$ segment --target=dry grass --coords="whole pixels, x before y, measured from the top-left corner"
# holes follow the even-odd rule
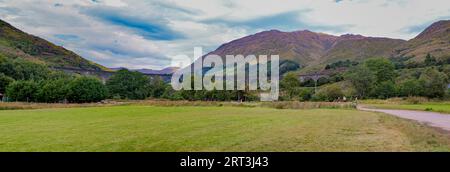
[[[243,107],[266,107],[280,109],[307,109],[326,108],[330,108],[334,109],[339,108],[349,109],[353,109],[357,106],[355,104],[348,102],[308,102],[290,101],[268,102],[228,102],[206,101],[178,101],[156,100],[148,100],[144,101],[128,101],[126,102],[135,105],[158,106],[220,106]]]
[[[261,103],[261,106],[266,107],[270,107],[278,109],[311,109],[321,108],[342,109],[352,109],[356,108],[356,104],[349,102],[307,102],[289,101],[286,101],[282,102],[265,102]]]
[[[105,101],[101,103],[79,104],[62,104],[54,103],[50,104],[46,103],[32,103],[16,102],[12,102],[4,103],[0,102],[0,110],[9,110],[32,109],[39,109],[62,108],[87,107],[117,106],[124,105],[153,106],[171,107],[184,106],[214,106],[239,107],[266,107],[280,109],[305,109],[328,108],[336,109],[339,108],[350,109],[354,109],[355,105],[351,103],[343,102],[345,103],[337,102],[305,102],[291,101],[269,102],[229,102],[207,101],[180,101],[158,100],[141,100],[137,101],[127,100],[121,101]]]
[[[41,109],[60,108],[66,108],[85,107],[90,107],[107,106],[111,106],[115,104],[96,103],[82,104],[72,104],[52,103],[35,103],[15,102],[0,102],[0,110],[11,110],[30,109]]]
[[[403,98],[392,98],[384,100],[378,99],[376,99],[362,100],[361,103],[366,104],[419,104],[433,102],[443,102],[439,100],[431,100],[427,98],[423,97],[405,97]]]

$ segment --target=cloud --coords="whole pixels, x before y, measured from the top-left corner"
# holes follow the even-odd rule
[[[54,35],[55,37],[65,41],[79,41],[81,40],[80,37],[76,36],[78,35],[63,34],[58,34]]]
[[[0,18],[28,33],[39,36],[73,51],[88,59],[109,67],[146,68],[160,69],[168,66],[172,63],[175,56],[181,54],[192,56],[194,47],[199,46],[203,47],[204,53],[214,50],[222,44],[264,30],[278,29],[282,31],[309,30],[339,35],[349,33],[407,39],[413,38],[426,27],[433,22],[440,19],[450,19],[450,2],[446,0],[334,0],[324,1],[302,0],[286,0],[281,3],[277,0],[194,0],[190,1],[182,0],[145,0],[30,0],[0,0]]]
[[[167,25],[168,22],[160,18],[156,18],[148,17],[144,18],[139,16],[132,16],[127,12],[123,10],[116,8],[86,8],[82,10],[82,13],[100,20],[109,24],[125,27],[131,29],[135,31],[140,35],[148,39],[157,40],[171,40],[182,39],[184,36],[180,33],[174,31],[169,27]]]
[[[413,34],[419,33],[426,29],[429,26],[433,23],[439,20],[449,20],[450,18],[450,14],[449,16],[437,17],[436,19],[428,21],[422,22],[424,23],[408,26],[407,26],[401,29],[401,32]]]
[[[211,19],[202,21],[209,24],[220,24],[224,25],[228,27],[245,27],[249,29],[255,29],[259,31],[263,30],[267,30],[276,29],[286,31],[308,30],[319,31],[327,31],[342,32],[346,30],[344,29],[351,26],[340,25],[342,26],[318,25],[308,23],[308,22],[304,21],[302,14],[311,11],[309,10],[304,10],[302,11],[291,11],[273,15],[269,16],[264,16],[246,20],[228,20],[220,18]]]

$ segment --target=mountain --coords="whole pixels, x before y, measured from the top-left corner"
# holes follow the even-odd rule
[[[241,54],[245,56],[251,54],[258,55],[265,54],[269,55],[276,54],[280,55],[280,60],[290,60],[298,63],[302,66],[309,66],[333,62],[346,59],[359,61],[371,57],[389,56],[393,53],[394,48],[404,43],[404,40],[386,38],[368,37],[357,35],[349,35],[335,36],[322,33],[317,33],[306,30],[302,31],[288,32],[283,32],[276,30],[262,32],[232,41],[221,46],[216,50],[208,54],[215,54],[224,57],[229,54],[232,55]]]
[[[450,57],[450,20],[442,20],[432,24],[416,37],[410,40],[396,49],[394,53],[394,57],[411,57],[410,61],[411,60],[416,61],[423,61],[427,54],[429,53],[433,56],[437,58],[446,58]]]
[[[71,51],[64,48],[56,45],[38,37],[28,34],[16,28],[4,21],[0,20],[0,55],[12,58],[22,58],[39,63],[45,64],[52,67],[59,67],[76,69],[83,70],[91,70],[100,71],[107,70],[107,68],[95,63],[85,59]]]
[[[145,69],[128,69],[128,70],[132,71],[136,71],[144,74],[161,75],[169,75],[174,73],[174,72],[179,69],[176,67],[168,67],[161,70]],[[118,68],[110,68],[110,70],[115,71],[121,70],[123,69],[127,69],[127,68],[120,67]]]
[[[208,54],[215,54],[224,57],[227,55],[234,55],[241,54],[245,56],[250,54],[259,55],[280,55],[281,60],[291,60],[301,64],[310,64],[311,62],[319,60],[324,54],[336,41],[338,37],[320,33],[315,33],[307,30],[303,31],[289,32],[283,32],[276,30],[262,32],[232,41],[221,46],[216,50]]]
[[[398,39],[385,38],[373,37],[367,37],[359,35],[341,35],[332,47],[321,57],[319,62],[320,64],[336,62],[340,60],[362,61],[365,59],[372,57],[389,57],[394,49],[398,46],[406,42],[406,41]]]

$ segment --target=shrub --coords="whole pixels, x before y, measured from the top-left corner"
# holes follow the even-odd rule
[[[340,98],[341,97],[345,96],[344,95],[342,91],[342,90],[339,85],[333,84],[320,89],[314,96],[314,100],[319,101],[333,101]]]
[[[43,84],[38,93],[38,101],[43,102],[50,103],[54,103],[61,102],[65,100],[68,92],[68,88],[67,84],[71,81],[67,79],[59,79],[57,80],[50,80]]]
[[[8,85],[8,86],[6,90],[6,95],[13,101],[25,101],[27,102],[34,101],[36,100],[38,88],[39,88],[37,83],[33,81],[15,81]]]
[[[145,99],[150,96],[151,92],[150,83],[150,79],[146,76],[141,73],[129,71],[124,69],[117,72],[105,83],[108,89],[110,94],[114,97],[118,97],[128,99]]]
[[[430,68],[420,75],[419,81],[421,85],[424,90],[423,95],[430,98],[440,98],[444,96],[447,89],[447,85],[448,85],[447,81],[447,77],[444,73],[440,72],[433,68]]]
[[[77,103],[81,103],[98,102],[105,99],[107,96],[107,89],[98,78],[82,76],[71,81],[68,86],[68,92],[67,99],[71,102]]]
[[[4,61],[0,63],[0,73],[4,73],[6,75],[15,79],[16,80],[36,80],[34,81],[42,80],[47,78],[51,71],[44,65],[39,64],[28,61],[23,59],[18,58],[13,60],[8,59],[2,60]]]
[[[374,72],[373,72],[367,67],[363,65],[359,65],[351,70],[347,73],[346,78],[351,82],[357,93],[357,96],[364,98],[371,92],[376,82],[376,76]]]
[[[2,73],[0,73],[0,93],[5,93],[6,89],[6,88],[10,83],[14,82],[14,79],[5,75]]]
[[[409,96],[407,97],[415,96],[419,96],[423,94],[423,89],[419,81],[415,79],[410,79],[405,81],[401,83],[400,82],[399,91],[399,95],[402,96]]]
[[[393,97],[396,95],[396,89],[394,83],[391,81],[386,81],[381,83],[376,86],[373,93],[372,92],[372,97],[378,97],[376,98],[384,99],[388,98]]]

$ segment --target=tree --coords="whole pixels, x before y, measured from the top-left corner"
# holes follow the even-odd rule
[[[0,62],[0,73],[4,73],[6,75],[15,79],[16,80],[33,80],[37,81],[42,80],[47,78],[51,71],[44,65],[35,63],[19,58],[13,60],[7,59],[2,62]]]
[[[296,94],[296,90],[299,86],[300,88],[300,82],[296,74],[294,73],[287,73],[283,78],[280,83],[280,85],[281,89],[285,92],[288,98],[288,99],[292,99],[295,95]]]
[[[364,65],[370,69],[375,75],[376,77],[376,83],[380,83],[386,81],[393,81],[395,77],[396,73],[395,72],[395,65],[390,61],[386,59],[382,58],[373,58],[375,59],[370,59],[366,61],[365,61]]]
[[[369,94],[372,90],[376,82],[377,77],[376,76],[367,66],[363,65],[359,65],[348,72],[346,78],[348,78],[356,90],[357,93],[359,97],[363,98]]]
[[[434,57],[430,55],[432,54],[428,53],[424,61],[425,65],[428,66],[436,65],[437,63],[437,61],[435,57]]]
[[[42,102],[51,103],[56,103],[64,101],[66,99],[69,89],[67,83],[71,83],[69,79],[58,79],[56,80],[49,80],[45,82],[39,90],[37,97],[38,101]]]
[[[150,96],[154,98],[161,98],[164,93],[167,86],[167,84],[165,84],[162,78],[158,76],[153,78],[152,78],[150,82]]]
[[[419,96],[423,94],[423,89],[419,81],[415,79],[410,79],[401,83],[399,87],[399,96],[409,96],[407,97],[415,96]]]
[[[164,92],[161,97],[165,99],[174,100],[182,100],[184,99],[182,95],[182,91],[177,91],[172,88],[172,86],[168,85],[167,85],[164,91]]]
[[[150,79],[146,76],[141,73],[137,72],[133,72],[125,69],[118,71],[105,83],[112,97],[119,97],[125,99],[144,99],[150,96],[151,87],[150,86]]]
[[[430,68],[423,72],[419,79],[419,81],[424,89],[423,95],[429,97],[429,98],[442,97],[444,96],[447,89],[448,79],[446,75],[444,73],[440,72],[433,68]]]
[[[283,60],[285,61],[281,61],[281,63],[279,65],[279,72],[280,70],[279,74],[282,75],[290,71],[294,71],[299,69],[300,67],[301,66],[297,63],[293,61],[289,60]],[[270,70],[270,67],[269,68]]]
[[[31,80],[29,81],[25,81],[21,80],[19,81],[15,81],[8,85],[6,89],[6,95],[13,101],[18,101],[31,102],[36,101],[37,94],[38,88],[39,88],[37,83]]]
[[[312,99],[314,93],[314,89],[308,88],[299,88],[299,100],[302,101],[307,101],[311,100],[311,97]]]
[[[382,82],[376,86],[372,94],[372,97],[381,98],[379,99],[384,99],[388,98],[393,97],[396,95],[396,89],[395,85],[393,81],[386,81]]]
[[[14,79],[5,75],[6,74],[0,73],[0,93],[5,93],[6,89],[6,88],[10,83],[14,82]]]
[[[68,91],[67,98],[70,102],[79,103],[83,103],[98,102],[105,99],[107,96],[107,89],[99,79],[92,77],[83,76],[75,79],[70,82],[68,86]]]

